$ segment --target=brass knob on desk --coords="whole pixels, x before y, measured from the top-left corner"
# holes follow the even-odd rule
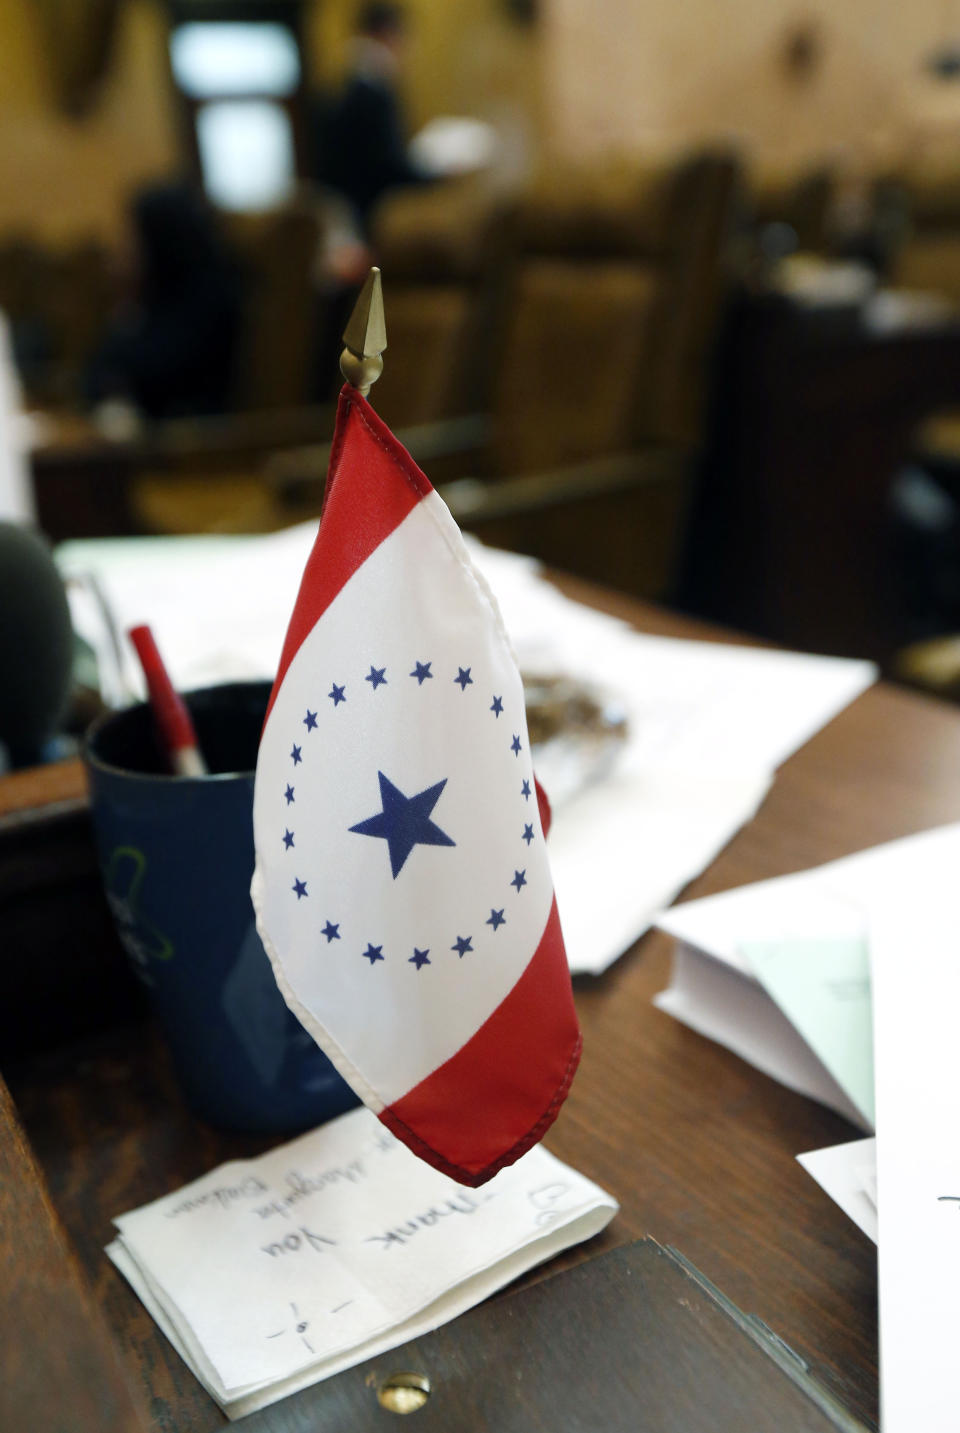
[[[398,1414],[408,1414],[419,1410],[427,1401],[431,1393],[431,1383],[426,1375],[410,1371],[400,1371],[387,1378],[377,1389],[377,1398],[383,1408]]]

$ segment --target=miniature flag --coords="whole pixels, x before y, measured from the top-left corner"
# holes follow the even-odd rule
[[[537,1142],[556,1116],[576,1069],[581,1043],[549,867],[528,738],[521,680],[495,599],[473,565],[456,524],[422,472],[359,393],[348,386],[341,394],[321,523],[289,627],[261,741],[253,805],[257,862],[251,890],[259,931],[285,1000],[358,1095],[411,1150],[461,1183],[478,1186]]]

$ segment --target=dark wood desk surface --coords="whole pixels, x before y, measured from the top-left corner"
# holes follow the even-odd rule
[[[758,1314],[801,1356],[855,1414],[872,1423],[877,1413],[876,1250],[795,1163],[795,1154],[855,1137],[857,1132],[839,1117],[778,1085],[652,1007],[651,998],[669,979],[670,941],[651,932],[601,978],[577,980],[576,992],[585,1038],[584,1060],[565,1109],[547,1140],[548,1147],[616,1194],[623,1211],[600,1238],[562,1257],[567,1265],[644,1234],[675,1245],[744,1310]],[[158,1196],[226,1158],[264,1148],[267,1142],[216,1134],[196,1124],[178,1099],[162,1049],[147,1025],[113,1030],[82,1047],[33,1058],[6,1073],[57,1209],[126,1369],[147,1393],[147,1427],[169,1433],[198,1433],[221,1426],[223,1417],[178,1359],[102,1252],[113,1215]],[[960,711],[883,684],[866,693],[785,764],[760,812],[685,895],[693,897],[797,869],[960,817]],[[658,633],[708,635],[693,623],[571,583],[567,589]],[[267,1409],[250,1428],[281,1427]]]

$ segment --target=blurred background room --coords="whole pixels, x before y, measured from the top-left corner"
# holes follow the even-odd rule
[[[714,1385],[766,1397],[762,1344],[797,1401],[803,1368],[868,1427],[877,1428],[876,1256],[794,1162],[846,1151],[873,1228],[882,1185],[881,1341],[910,1413],[888,1430],[957,1425],[916,1411],[949,1377],[951,1263],[960,1173],[944,1135],[960,1116],[948,1070],[958,925],[952,901],[960,800],[960,0],[0,0],[0,1252],[11,1336],[0,1342],[0,1429],[212,1430],[220,1415],[175,1348],[229,1411],[295,1386],[264,1351],[298,1350],[289,1377],[308,1380],[417,1334],[414,1380],[439,1323],[495,1287],[455,1220],[469,1278],[402,1315],[397,1266],[363,1288],[380,1320],[360,1344],[333,1345],[367,1303],[296,1304],[292,1256],[350,1267],[296,1171],[281,1202],[235,1204],[237,1218],[305,1218],[299,1233],[243,1236],[272,1279],[282,1323],[199,1236],[181,1266],[224,1301],[210,1326],[238,1382],[220,1395],[218,1366],[164,1282],[120,1247],[146,1308],[115,1279],[102,1252],[116,1219],[354,1099],[313,1040],[323,1023],[262,945],[252,903],[254,772],[278,667],[314,683],[279,785],[262,831],[299,866],[283,897],[302,917],[312,985],[349,1006],[345,954],[371,980],[441,981],[432,1014],[363,993],[355,1033],[431,1050],[436,1014],[465,1031],[451,970],[498,991],[474,1033],[433,1072],[481,1070],[493,1105],[566,1006],[552,985],[566,945],[586,1054],[553,1147],[622,1202],[607,1248],[648,1233],[682,1258],[689,1304],[662,1279],[607,1275],[622,1327],[591,1292],[501,1326],[507,1358],[468,1332],[436,1358],[433,1427],[821,1428],[828,1414],[740,1416]],[[428,939],[412,921],[449,905],[446,869],[427,865],[395,899],[397,943],[359,944],[339,906],[380,913],[411,848],[456,845],[476,858],[469,924]],[[340,1144],[303,1162],[312,1195],[338,1179],[384,1249],[459,1209],[392,1185],[381,1212]],[[387,349],[369,402],[430,479],[465,534],[470,561],[426,500],[404,534],[403,503],[425,494],[399,459],[398,502],[383,502],[386,438],[356,392],[380,361],[379,320],[376,267],[381,273]],[[150,1417],[121,1424],[74,1335],[99,1306]],[[290,1404],[251,1428],[364,1428],[388,1412],[380,1376],[354,1369],[360,1403]],[[523,1196],[537,1260],[557,1249],[570,1169]],[[316,548],[349,323],[353,389],[341,407],[337,498]],[[766,926],[705,900],[762,880]],[[478,756],[480,721],[502,741],[512,807]],[[749,1353],[740,1364],[700,1315],[708,1293]],[[538,1412],[541,1387],[558,1401],[597,1348],[603,1355],[557,1418]],[[382,847],[391,869],[337,864],[340,846]],[[563,1081],[529,1138],[550,1125],[577,1062],[564,1033]],[[848,1099],[831,1046],[856,1066],[870,1103]],[[867,934],[879,953],[874,1082]],[[881,1170],[851,1139],[872,1125],[876,1083]],[[398,696],[447,692],[433,725]],[[442,1236],[411,1246],[424,1271],[444,1264]],[[341,823],[325,793],[352,786],[358,815]],[[450,776],[457,826],[429,816]],[[181,1209],[234,1199],[235,1174]],[[3,1394],[25,1389],[35,1411],[4,1416]],[[484,1121],[459,1087],[454,1100],[467,1133]],[[373,1090],[336,1032],[337,1066]],[[405,1095],[380,1110],[390,1129],[405,1125]],[[64,1277],[92,1291],[71,1318]],[[222,1107],[189,1102],[208,1079]],[[842,860],[885,842],[877,865]],[[521,1242],[496,1267],[518,1273]],[[522,964],[500,954],[530,936]]]
[[[250,535],[283,529],[318,515],[337,387],[340,334],[370,263],[382,267],[390,357],[373,401],[436,482],[463,527],[490,544],[533,555],[553,568],[796,648],[877,659],[888,674],[952,697],[960,688],[960,230],[960,6],[948,1],[733,0],[721,10],[706,0],[405,0],[405,4],[315,0],[0,0],[0,516],[37,526],[49,544],[138,535]]]

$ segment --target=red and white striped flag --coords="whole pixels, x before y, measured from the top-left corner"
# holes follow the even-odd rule
[[[473,564],[450,512],[405,450],[355,388],[341,393],[321,524],[290,623],[261,741],[253,805],[257,862],[251,889],[259,931],[285,1000],[358,1095],[410,1149],[461,1183],[479,1185],[536,1143],[554,1119],[575,1073],[581,1042],[549,866],[528,737],[521,680],[495,599]]]

